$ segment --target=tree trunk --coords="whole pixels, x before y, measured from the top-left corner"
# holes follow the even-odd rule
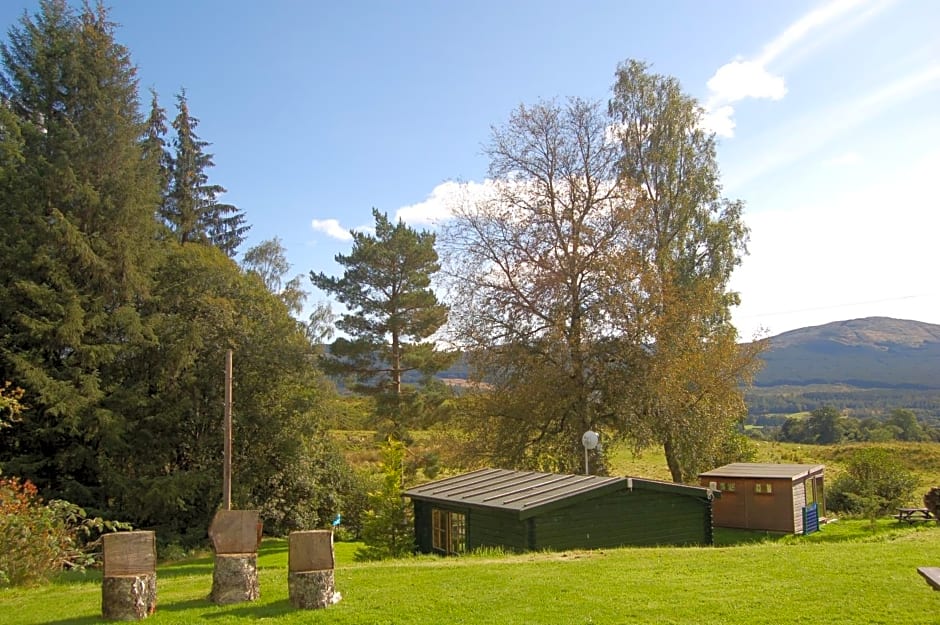
[[[296,572],[289,572],[288,577],[289,594],[290,602],[294,607],[302,609],[311,609],[324,608],[340,600],[340,595],[335,590],[334,572],[331,568],[327,570]]]
[[[108,576],[104,577],[102,583],[102,615],[103,619],[127,621],[141,620],[153,614],[156,608],[156,573],[149,574]]]
[[[260,595],[257,567],[257,553],[247,554],[216,554],[212,588],[210,600],[218,605],[222,605],[257,600]]]
[[[667,464],[671,474],[673,482],[678,483],[683,483],[683,473],[681,465],[677,455],[677,450],[670,436],[667,436],[663,442],[663,446]]]

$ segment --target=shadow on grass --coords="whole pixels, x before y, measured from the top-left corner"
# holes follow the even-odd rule
[[[102,618],[100,614],[97,614],[93,616],[78,617],[46,622],[45,625],[82,625],[99,624],[103,622]]]
[[[293,607],[287,599],[261,605],[253,604],[238,604],[237,607],[224,607],[217,612],[203,613],[200,617],[210,620],[216,618],[232,617],[230,616],[258,619],[279,617],[289,613],[297,612],[299,610]]]

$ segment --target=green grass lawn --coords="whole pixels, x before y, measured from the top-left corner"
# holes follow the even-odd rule
[[[840,521],[809,537],[780,537],[722,532],[718,547],[622,549],[515,555],[488,554],[446,559],[426,557],[377,563],[353,563],[354,544],[336,543],[336,585],[343,599],[325,610],[297,611],[287,602],[286,541],[266,539],[259,555],[261,598],[255,602],[218,607],[206,600],[211,587],[212,558],[207,556],[158,567],[158,609],[146,623],[222,623],[439,624],[600,624],[635,623],[725,625],[812,623],[876,623],[933,624],[940,622],[940,593],[931,590],[915,571],[917,566],[940,566],[940,527],[933,524],[905,527],[886,519],[873,534],[862,521]],[[0,623],[7,625],[80,625],[100,622],[100,574],[92,572],[83,576],[65,575],[52,585],[28,589],[0,590]]]

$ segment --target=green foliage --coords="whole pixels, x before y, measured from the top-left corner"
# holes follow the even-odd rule
[[[336,296],[350,311],[337,322],[337,327],[351,337],[336,339],[322,362],[329,373],[351,378],[353,390],[376,396],[379,422],[386,421],[385,430],[400,438],[415,419],[414,410],[419,407],[411,390],[403,382],[403,376],[410,372],[419,373],[425,381],[452,362],[454,356],[438,351],[429,339],[447,320],[447,307],[439,303],[430,285],[432,276],[440,269],[433,232],[416,232],[401,221],[393,225],[385,214],[373,209],[375,235],[352,231],[353,249],[349,255],[338,255],[334,258],[345,270],[340,279],[311,271],[310,278],[315,286]]]
[[[0,458],[11,472],[30,477],[48,495],[90,505],[100,493],[101,449],[121,436],[125,423],[109,400],[122,387],[125,364],[150,331],[149,322],[137,306],[146,299],[150,286],[150,271],[156,261],[154,208],[157,198],[154,170],[142,156],[139,141],[143,128],[139,115],[135,72],[126,49],[113,40],[113,26],[103,6],[86,4],[77,12],[62,0],[47,0],[34,17],[25,16],[9,32],[9,42],[2,46],[2,80],[4,161],[0,200],[4,227],[0,231],[0,377],[18,381],[30,409],[0,442]]]
[[[414,533],[410,507],[402,495],[403,489],[405,447],[403,443],[389,439],[383,448],[381,466],[382,480],[377,490],[370,493],[368,499],[370,507],[362,521],[362,538],[365,544],[356,554],[356,559],[364,561],[403,557],[414,552]]]
[[[848,459],[845,472],[836,479],[828,489],[827,505],[831,510],[863,515],[871,521],[873,527],[877,517],[893,510],[909,499],[918,483],[916,477],[902,466],[898,458],[884,449],[874,448],[854,450]]]
[[[100,533],[131,528],[126,524],[88,517],[83,509],[66,501],[54,500],[44,505],[33,483],[15,478],[0,479],[0,587],[28,585],[46,581],[65,567],[80,571],[101,561],[95,551]]]

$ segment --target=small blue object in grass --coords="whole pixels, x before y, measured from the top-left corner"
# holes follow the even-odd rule
[[[332,522],[332,526],[336,527],[340,525],[342,519],[341,514],[337,514],[333,521]]]

